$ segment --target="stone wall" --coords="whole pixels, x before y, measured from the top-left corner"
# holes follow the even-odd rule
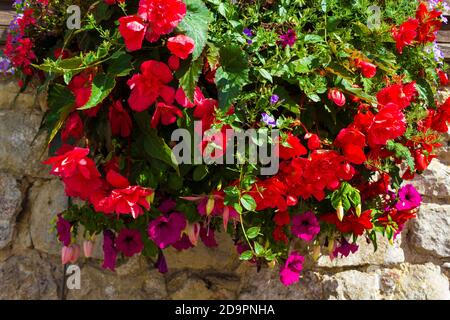
[[[320,259],[317,267],[305,273],[299,284],[286,289],[280,284],[276,270],[263,269],[258,274],[253,267],[240,263],[230,240],[226,235],[219,235],[221,246],[215,250],[207,249],[200,244],[197,248],[180,253],[169,250],[167,260],[170,270],[168,274],[162,275],[152,268],[152,262],[140,257],[136,257],[118,267],[116,273],[100,269],[100,260],[81,260],[81,289],[68,291],[67,299],[290,299],[450,299],[449,282],[450,266],[450,150],[448,146],[441,151],[440,160],[434,160],[427,172],[414,182],[424,197],[425,202],[416,220],[410,222],[393,246],[382,242],[377,253],[364,241],[360,241],[360,251],[347,259],[330,261],[326,256]],[[61,183],[46,174],[49,169],[39,164],[45,155],[45,135],[38,130],[44,111],[44,101],[32,91],[17,95],[18,90],[14,83],[3,81],[0,85],[0,299],[59,299],[63,272],[59,255],[60,248],[50,227],[50,220],[68,205]],[[100,243],[96,243],[95,257],[101,258]]]

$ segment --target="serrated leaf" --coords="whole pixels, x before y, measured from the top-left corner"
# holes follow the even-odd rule
[[[187,12],[184,18],[178,26],[178,29],[194,40],[195,44],[194,50],[192,54],[192,59],[195,60],[201,55],[206,44],[210,20],[210,13],[208,9],[205,5],[202,0],[183,0],[186,4],[187,8]]]
[[[179,80],[180,85],[183,89],[185,93],[187,98],[192,102],[194,101],[194,94],[197,83],[202,70],[202,59],[198,59],[192,63],[190,67],[186,72]]]
[[[85,105],[77,110],[86,110],[95,107],[103,101],[107,97],[108,97],[111,92],[115,87],[116,83],[114,76],[107,74],[101,74],[95,75],[92,85],[91,95],[88,101]]]

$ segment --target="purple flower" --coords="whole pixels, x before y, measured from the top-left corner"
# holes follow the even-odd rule
[[[399,189],[398,196],[398,201],[395,207],[397,210],[401,211],[405,211],[414,209],[420,206],[422,199],[420,195],[412,184],[408,184]]]
[[[169,213],[170,212],[175,209],[176,205],[176,202],[172,199],[166,199],[164,200],[163,200],[158,208],[158,210],[165,214]]]
[[[189,249],[193,247],[194,247],[191,242],[189,238],[186,234],[183,234],[183,235],[180,240],[179,240],[175,243],[172,245],[176,250],[180,251]]]
[[[62,217],[62,214],[58,214],[57,218],[56,227],[58,235],[58,240],[66,247],[70,245],[71,241],[71,228],[72,226],[70,222],[66,220]]]
[[[126,229],[122,229],[117,239],[116,244],[117,249],[123,253],[127,257],[131,257],[136,254],[141,252],[144,248],[144,245],[142,241],[141,234],[138,230]]]
[[[291,47],[295,44],[296,38],[296,32],[291,29],[290,28],[286,34],[284,34],[280,35],[280,37],[281,43],[283,47],[289,46]]]
[[[158,256],[158,259],[154,266],[156,267],[154,268],[158,268],[158,271],[163,274],[168,272],[168,269],[165,257],[163,253],[161,251]]]
[[[150,222],[148,230],[149,237],[156,243],[159,248],[163,249],[175,243],[179,240],[181,236],[181,232],[185,229],[187,224],[186,219],[182,213],[177,212],[173,212],[172,214],[166,215],[161,216]]]
[[[219,245],[218,244],[215,239],[215,233],[214,229],[210,228],[201,227],[200,233],[200,237],[205,246],[209,248],[217,247]]]
[[[262,113],[262,121],[267,125],[273,127],[275,127],[276,126],[276,122],[275,118],[271,116],[266,113]]]
[[[311,241],[320,231],[320,226],[318,221],[314,213],[309,211],[301,215],[297,215],[292,218],[292,223],[291,230],[292,234],[301,239],[307,241]]]
[[[111,271],[115,271],[116,262],[117,256],[117,251],[115,241],[115,236],[113,232],[109,230],[105,230],[103,233],[104,237],[103,245],[104,259],[102,267],[105,269],[110,269]]]
[[[290,254],[284,266],[281,266],[280,271],[280,281],[286,286],[291,285],[299,281],[301,272],[303,267],[304,257],[299,254],[299,253],[295,251]]]
[[[335,248],[332,254],[334,258],[338,257],[338,254],[341,254],[341,257],[346,257],[351,253],[356,253],[359,248],[360,247],[356,244],[351,244],[344,238],[341,239],[340,246],[339,246]]]
[[[249,38],[253,37],[253,33],[251,29],[247,28],[244,28],[243,33],[245,35],[248,37],[251,37]]]
[[[271,104],[274,105],[279,101],[279,96],[274,94],[274,95],[271,96],[270,101]]]
[[[3,73],[5,76],[10,70],[11,64],[9,60],[5,58],[0,57],[0,73]]]

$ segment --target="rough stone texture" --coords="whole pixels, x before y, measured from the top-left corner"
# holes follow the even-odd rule
[[[418,252],[422,251],[426,254],[430,254],[440,258],[450,258],[450,205],[424,204],[421,208],[417,218],[411,222],[411,243]]]
[[[30,224],[30,232],[31,240],[35,249],[52,254],[59,254],[61,249],[54,232],[50,223],[55,216],[67,208],[68,201],[65,195],[62,183],[58,180],[54,179],[49,181],[38,181],[33,184],[29,193],[28,201],[31,213]]]
[[[15,223],[15,219],[21,208],[22,194],[17,182],[15,178],[8,174],[0,172],[0,250],[10,244],[13,235]]]
[[[58,275],[57,269],[53,263],[47,257],[39,255],[36,251],[29,250],[17,255],[11,257],[0,264],[0,299],[58,299],[58,288],[56,275]]]
[[[450,269],[450,149],[447,141],[439,155],[439,160],[435,159],[423,176],[412,181],[423,195],[424,204],[416,220],[409,223],[405,230],[392,246],[380,239],[378,252],[373,253],[373,248],[361,238],[359,252],[344,259],[336,259],[331,262],[328,257],[321,257],[317,265],[304,272],[299,283],[290,287],[283,286],[279,280],[278,270],[272,270],[265,267],[256,273],[256,266],[240,262],[230,237],[222,233],[217,234],[220,246],[212,250],[202,244],[191,250],[180,252],[170,248],[165,254],[169,268],[168,274],[161,275],[153,267],[154,262],[141,257],[135,257],[126,262],[120,261],[115,273],[101,269],[102,237],[97,238],[94,253],[94,259],[81,258],[78,262],[81,272],[81,290],[68,290],[66,299],[311,299],[450,299],[449,283]],[[50,220],[68,205],[61,182],[47,175],[48,168],[40,164],[45,146],[44,134],[36,138],[46,102],[31,90],[18,95],[18,88],[11,82],[0,81],[0,299],[59,299],[63,268],[60,262],[60,248],[50,227]]]

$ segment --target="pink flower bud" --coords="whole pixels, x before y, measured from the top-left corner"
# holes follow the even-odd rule
[[[339,90],[337,89],[330,89],[328,93],[328,96],[329,100],[333,101],[337,106],[341,107],[345,105],[346,101],[345,95]]]
[[[80,255],[80,250],[81,252],[80,246],[78,244],[74,244],[73,246],[72,244],[72,254],[70,258],[70,263],[75,263],[78,259]]]
[[[69,263],[71,259],[73,252],[73,248],[70,246],[65,246],[62,248],[61,255],[61,260],[63,265],[65,265]]]
[[[86,240],[83,243],[83,249],[84,255],[87,259],[88,258],[92,257],[93,249],[93,245],[94,245],[92,241]]]
[[[200,232],[200,224],[198,223],[193,223],[195,224],[188,223],[187,228],[186,227],[187,234],[192,245],[196,246],[197,244]]]

